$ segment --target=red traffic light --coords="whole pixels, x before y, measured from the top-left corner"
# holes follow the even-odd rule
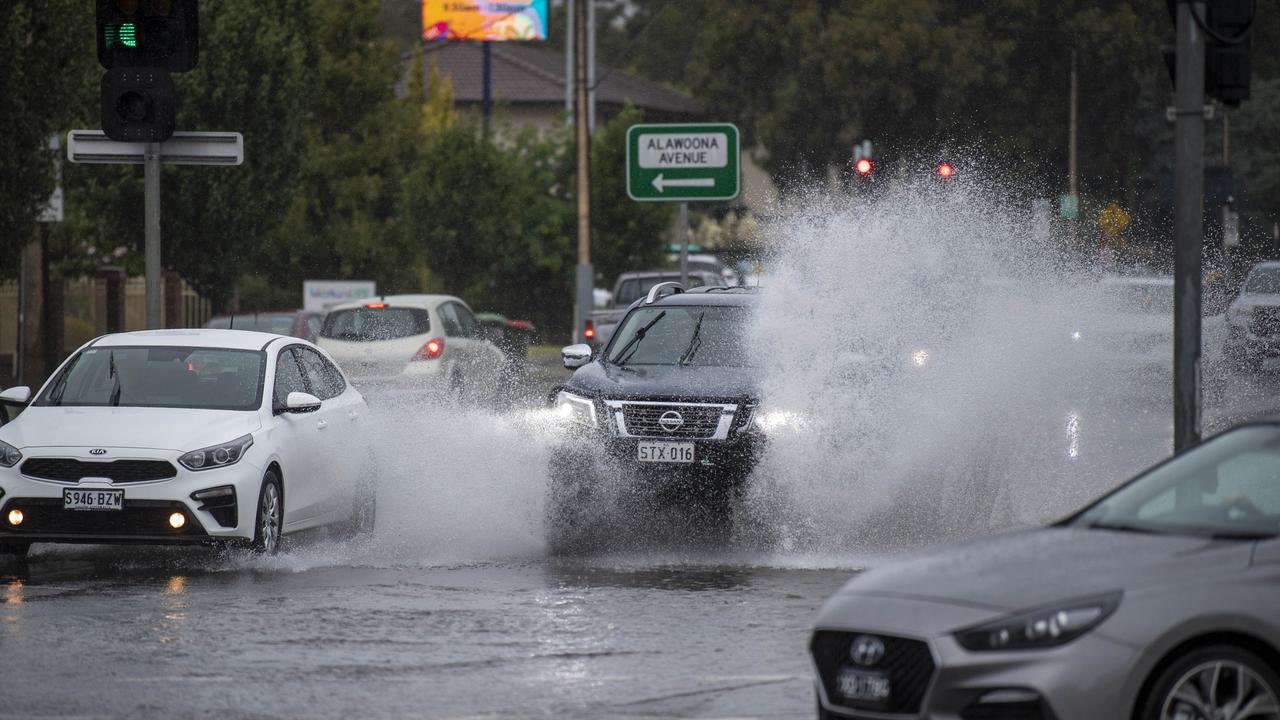
[[[940,178],[945,179],[952,177],[954,175],[955,171],[954,167],[950,164],[946,162],[942,162],[937,167],[935,171]]]
[[[855,164],[855,169],[857,173],[863,176],[866,176],[870,174],[873,168],[873,164],[869,159],[861,158]]]

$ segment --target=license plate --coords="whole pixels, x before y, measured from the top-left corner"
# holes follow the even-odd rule
[[[124,490],[97,490],[63,489],[63,510],[90,511],[117,511],[122,510],[124,495]]]
[[[694,443],[642,442],[638,443],[637,459],[642,462],[694,463],[695,458]]]
[[[882,673],[845,669],[837,676],[838,691],[845,699],[866,702],[883,702],[890,697],[891,688],[888,676]]]

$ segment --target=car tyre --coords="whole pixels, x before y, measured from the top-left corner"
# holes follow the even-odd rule
[[[31,545],[30,543],[14,542],[8,543],[0,543],[0,556],[8,556],[17,559],[23,559],[28,555]]]
[[[1201,717],[1194,708],[1189,715],[1179,715],[1179,705],[1188,703],[1185,698],[1199,697],[1205,709],[1224,712],[1213,717],[1234,717],[1230,712],[1255,699],[1275,707],[1280,703],[1280,675],[1258,656],[1242,648],[1228,645],[1216,645],[1195,649],[1176,659],[1158,676],[1146,700],[1140,717],[1144,720],[1164,720],[1177,717]]]
[[[250,548],[257,553],[270,556],[278,553],[282,536],[283,498],[279,481],[274,471],[268,471],[263,479],[255,517],[254,539]]]
[[[376,461],[369,457],[362,465],[364,469],[357,481],[355,501],[352,517],[342,524],[337,534],[341,539],[352,539],[373,534],[376,525],[377,491],[376,479],[378,474]]]

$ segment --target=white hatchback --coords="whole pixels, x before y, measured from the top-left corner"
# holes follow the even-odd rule
[[[502,371],[507,361],[501,350],[478,334],[472,310],[461,300],[454,296],[409,294],[387,296],[335,305],[327,314],[317,341],[342,367],[353,380],[405,388],[424,387],[460,391],[464,386],[485,387]]]
[[[84,345],[64,362],[16,419],[0,428],[0,553],[22,556],[34,542],[195,544],[230,543],[248,545],[261,552],[275,554],[283,534],[332,524],[352,535],[373,529],[374,481],[365,401],[326,354],[302,339],[247,331],[206,329],[131,332],[103,336]],[[31,391],[21,386],[0,393],[0,401],[26,403]]]

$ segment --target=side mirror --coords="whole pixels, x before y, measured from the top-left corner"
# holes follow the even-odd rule
[[[308,413],[316,411],[321,408],[321,400],[312,394],[294,391],[289,393],[286,402],[285,412],[292,413]]]
[[[591,361],[593,354],[591,347],[586,344],[576,344],[562,348],[561,354],[564,367],[568,369],[576,369],[585,365]]]
[[[0,403],[24,406],[28,404],[31,398],[31,389],[27,386],[16,386],[7,389],[0,393]]]

